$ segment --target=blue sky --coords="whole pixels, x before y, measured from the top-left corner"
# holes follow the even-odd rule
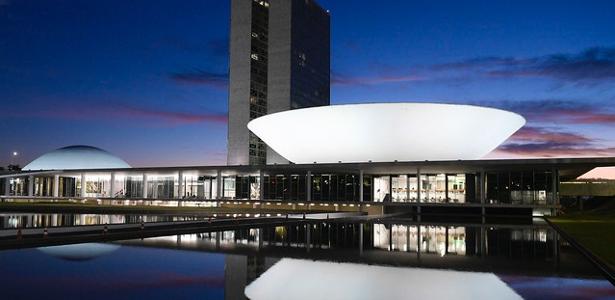
[[[87,144],[103,148],[123,158],[133,166],[225,164],[226,134],[229,2],[225,0],[178,1],[0,0],[0,164],[17,163],[24,164],[45,152],[71,144]],[[331,98],[333,104],[383,101],[429,101],[478,104],[509,109],[523,114],[529,121],[525,127],[490,156],[497,157],[596,155],[615,155],[615,15],[615,1],[354,1],[319,0],[320,4],[331,11],[332,29],[332,79]],[[10,157],[13,150],[21,154],[16,158]]]

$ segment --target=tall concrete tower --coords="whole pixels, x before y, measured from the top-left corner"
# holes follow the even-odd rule
[[[228,143],[227,165],[257,165],[287,162],[247,129],[247,123],[251,120],[267,114],[293,109],[326,105],[330,105],[330,17],[328,11],[323,10],[314,0],[231,0],[230,67]]]

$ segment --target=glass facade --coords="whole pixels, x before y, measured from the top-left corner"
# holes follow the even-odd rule
[[[488,172],[486,175],[486,198],[488,203],[518,204],[539,205],[553,204],[557,191],[557,184],[554,180],[554,175],[552,170],[526,170],[524,171]]]
[[[252,7],[251,32],[251,49],[250,72],[250,120],[263,116],[267,114],[267,87],[268,81],[267,77],[268,59],[268,44],[269,4],[268,0],[252,0]],[[249,163],[252,165],[261,165],[266,164],[266,144],[251,132],[249,132]]]
[[[466,202],[466,174],[421,174],[419,177],[415,174],[374,176],[373,183],[373,202],[417,202],[420,196],[420,202],[425,203],[462,203]]]
[[[290,109],[329,105],[330,101],[330,19],[328,13],[311,1],[292,0],[291,17],[292,21],[291,30],[291,100]]]
[[[538,169],[467,173],[440,173],[364,174],[360,183],[360,172],[314,172],[303,169],[293,172],[275,172],[276,166],[268,171],[230,175],[216,176],[217,170],[200,171],[196,170],[145,172],[132,171],[71,173],[65,172],[56,175],[22,176],[8,179],[8,184],[3,186],[10,196],[52,197],[56,192],[55,181],[57,176],[57,197],[75,197],[129,199],[181,199],[212,200],[219,199],[291,201],[376,202],[397,204],[410,203],[437,204],[444,203],[459,204],[468,203],[479,204],[483,198],[485,204],[503,204],[545,206],[557,204],[558,173],[551,170]],[[364,199],[359,199],[362,191]]]

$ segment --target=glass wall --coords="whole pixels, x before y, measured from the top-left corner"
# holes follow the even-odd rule
[[[125,183],[123,184],[124,188],[123,192],[125,198],[144,198],[143,191],[143,175],[128,175],[123,178]]]
[[[182,181],[181,190],[179,190],[179,182],[177,182],[176,190],[178,190],[176,197],[178,198],[187,199],[193,198],[196,199],[205,199],[207,200],[216,199],[217,191],[217,180],[215,176],[203,176],[198,174],[198,172],[193,171],[191,172],[186,172],[182,173]]]
[[[419,179],[415,174],[405,175],[381,176],[374,176],[372,193],[374,202],[384,202],[388,201],[397,202],[417,202],[419,188],[421,202],[426,203],[442,203],[446,202],[457,203],[462,203],[466,202],[467,187],[466,188],[467,174],[421,174]],[[474,185],[474,180],[469,183]]]
[[[418,180],[416,175],[410,175],[409,178],[409,202],[417,202],[418,192]]]
[[[526,170],[524,171],[496,172],[488,172],[486,176],[486,199],[488,203],[520,204],[531,205],[540,205],[553,204],[555,195],[557,191],[553,191],[554,182],[551,170]]]
[[[26,177],[20,177],[16,178],[13,178],[9,179],[9,183],[10,187],[9,195],[16,196],[27,196],[28,194],[28,180],[30,180]]]
[[[48,197],[52,196],[53,194],[53,177],[35,177],[34,180],[34,187],[33,185],[34,190],[33,191],[35,196]]]
[[[448,201],[448,202],[453,203],[465,203],[465,193],[466,195],[465,188],[466,188],[465,181],[466,177],[465,174],[448,174],[447,177]]]
[[[391,197],[390,193],[391,189],[390,180],[390,176],[386,176],[374,176],[374,182],[373,186],[374,190],[374,194],[373,201],[376,202],[391,202]]]
[[[177,175],[147,175],[147,198],[156,199],[168,199],[173,198],[177,195],[177,191],[175,190],[177,186]]]
[[[259,200],[261,196],[264,200],[303,201],[307,200],[307,185],[311,184],[311,200],[316,201],[359,201],[360,189],[363,188],[364,201],[402,203],[417,203],[420,194],[420,201],[424,203],[480,203],[479,186],[480,176],[472,173],[462,174],[426,173],[419,176],[415,174],[390,174],[382,175],[364,174],[362,188],[359,182],[359,173],[327,173],[313,174],[311,182],[306,181],[306,173],[287,173],[263,175],[263,182],[258,174],[227,176],[223,178],[221,190],[223,199]],[[110,173],[94,172],[85,174],[85,182],[81,183],[82,173],[64,173],[59,178],[59,197],[80,197],[83,188],[85,197],[104,197],[134,199],[139,198],[162,199],[185,198],[204,199],[216,199],[218,191],[216,176],[201,175],[199,171],[182,171],[182,183],[178,171],[167,174],[146,174],[147,182],[143,182],[143,173],[116,172],[112,183]],[[496,204],[543,205],[552,204],[557,194],[557,185],[551,170],[530,169],[501,172],[486,172],[486,202]],[[46,175],[33,177],[32,188],[35,196],[53,196],[53,176]],[[11,195],[26,196],[28,192],[28,176],[9,179]]]
[[[226,199],[235,199],[236,193],[236,178],[234,177],[224,177],[222,178],[223,182],[223,198]]]
[[[312,200],[317,201],[359,201],[359,176],[355,174],[312,174]],[[301,182],[304,180],[298,180],[299,193],[303,191],[303,188]]]
[[[208,195],[212,192],[210,191],[211,185],[208,179],[208,182],[207,191],[205,185],[205,180],[200,180],[198,173],[182,173],[182,177],[181,188],[178,192],[179,198],[200,198],[207,199],[206,194]]]
[[[111,178],[110,174],[87,174],[85,177],[85,194],[81,197],[110,197],[110,180]]]
[[[260,177],[256,176],[250,176],[249,179],[250,184],[249,188],[250,190],[250,194],[249,199],[253,200],[257,200],[260,199],[261,192],[260,189]]]
[[[420,182],[421,202],[432,203],[441,203],[446,202],[446,178],[445,174],[422,174]]]
[[[406,175],[401,175],[397,176],[392,176],[391,178],[392,190],[392,198],[393,202],[407,202],[408,200],[408,176]]]

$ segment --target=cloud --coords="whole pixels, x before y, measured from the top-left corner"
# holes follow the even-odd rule
[[[615,78],[615,48],[603,47],[593,47],[574,54],[564,53],[525,58],[503,57],[479,57],[463,61],[434,65],[430,68],[432,72],[460,72],[482,76],[496,78],[537,77],[548,78],[567,82],[592,84],[609,82]]]
[[[171,111],[139,108],[124,106],[120,106],[119,109],[113,110],[112,114],[118,117],[137,118],[153,119],[175,124],[181,124],[202,123],[204,122],[226,124],[228,122],[228,118],[227,114],[217,113],[209,113],[205,112],[197,113],[192,113]]]
[[[546,128],[526,126],[515,133],[509,140],[515,142],[550,143],[557,143],[561,145],[585,145],[591,143],[591,139],[585,136],[579,134],[568,132],[551,130]]]
[[[510,110],[518,113],[524,116],[531,122],[550,122],[571,124],[594,125],[615,125],[615,111],[603,102],[597,102],[585,100],[541,99],[543,100],[511,101],[502,101],[483,103],[484,104]]]
[[[526,78],[545,78],[567,83],[590,85],[614,83],[615,77],[615,47],[592,47],[576,53],[559,53],[541,56],[527,57],[500,57],[496,56],[478,57],[446,63],[429,65],[418,65],[406,67],[394,66],[386,68],[379,64],[375,66],[379,70],[378,74],[365,77],[359,77],[343,76],[339,74],[334,74],[332,83],[340,85],[372,85],[388,83],[419,81],[437,81],[452,80],[464,82],[468,80],[483,78],[491,79]]]
[[[223,89],[227,88],[229,79],[228,78],[228,74],[224,73],[217,73],[204,70],[200,69],[196,69],[190,72],[176,73],[172,73],[169,75],[170,79],[178,83],[193,84],[203,85]]]
[[[52,107],[41,105],[31,109],[20,109],[12,111],[6,110],[0,112],[0,116],[20,118],[47,118],[71,120],[102,120],[106,121],[115,120],[139,121],[141,124],[168,125],[177,125],[201,123],[227,124],[228,118],[227,113],[201,112],[185,112],[161,109],[162,108],[146,108],[111,102],[107,103],[97,103],[77,104],[73,103],[57,104]]]
[[[538,144],[506,144],[496,149],[494,153],[490,155],[491,157],[504,155],[507,156],[514,155],[512,156],[533,157],[590,157],[611,156],[615,156],[615,147],[609,147],[606,148],[602,147],[563,147],[558,143],[542,143]]]
[[[425,78],[420,76],[414,75],[408,75],[386,74],[372,76],[366,77],[356,77],[343,75],[336,73],[332,74],[331,85],[373,85],[391,83],[399,83],[419,81],[425,80]]]
[[[498,148],[491,156],[512,156],[533,157],[557,157],[580,156],[611,156],[615,155],[615,147],[602,147],[596,146],[595,141],[590,138],[580,134],[547,128],[527,126],[517,132],[505,143]]]

